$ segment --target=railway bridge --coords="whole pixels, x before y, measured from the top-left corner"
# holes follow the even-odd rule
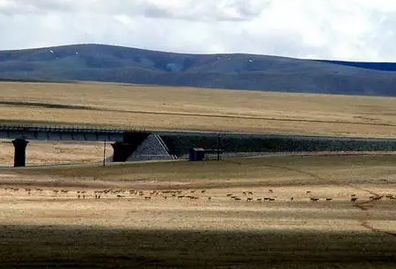
[[[29,140],[81,141],[107,141],[112,142],[112,146],[114,150],[113,158],[113,162],[125,162],[131,154],[143,143],[151,136],[155,136],[150,139],[159,145],[159,147],[164,147],[163,150],[167,151],[166,146],[163,142],[160,136],[149,132],[136,130],[124,129],[111,129],[89,128],[57,127],[38,127],[16,126],[0,126],[0,139],[11,139],[14,146],[14,167],[24,167],[26,164],[26,150]]]

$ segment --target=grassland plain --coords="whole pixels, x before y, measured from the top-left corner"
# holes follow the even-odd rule
[[[185,161],[115,164],[105,167],[98,165],[84,165],[69,167],[43,167],[19,169],[2,169],[0,177],[0,238],[0,262],[3,266],[16,267],[121,267],[172,268],[176,267],[199,268],[205,267],[230,268],[393,268],[396,262],[396,156],[391,154],[337,156],[327,155],[303,156],[275,156],[194,163]]]
[[[396,117],[395,98],[330,95],[298,94],[188,88],[182,87],[168,87],[102,83],[34,83],[0,82],[0,122],[11,124],[40,124],[101,126],[158,130],[220,131],[225,132],[315,135],[359,137],[394,137],[396,133]]]
[[[111,164],[105,167],[91,163],[101,161],[103,145],[96,143],[67,143],[30,141],[28,152],[28,164],[45,164],[63,162],[92,162],[73,166],[31,167],[20,169],[0,168],[0,265],[4,267],[97,267],[201,268],[206,267],[229,268],[394,268],[396,260],[396,156],[391,153],[340,155],[323,154],[231,159],[198,163],[182,161]],[[95,83],[17,83],[5,82],[0,84],[0,108],[1,122],[9,124],[59,124],[138,128],[158,130],[187,130],[347,136],[356,137],[393,137],[396,132],[394,98],[289,94],[142,86]],[[9,141],[1,141],[0,164],[9,166],[12,161],[12,146]]]

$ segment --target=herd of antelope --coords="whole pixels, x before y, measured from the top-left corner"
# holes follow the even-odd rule
[[[180,200],[184,199],[193,200],[203,200],[210,201],[213,199],[222,199],[220,194],[214,194],[210,195],[205,189],[197,190],[149,190],[119,189],[87,190],[50,189],[34,188],[23,188],[7,187],[3,189],[9,195],[13,195],[17,193],[23,192],[29,196],[34,196],[36,195],[63,198],[89,199],[118,198],[116,199],[129,198],[140,198],[144,200],[152,200],[152,198],[159,198],[164,200],[171,199],[175,199]],[[273,189],[269,189],[264,191],[267,195],[261,194],[262,195],[257,194],[252,191],[242,191],[235,193],[228,193],[224,196],[231,200],[238,201],[255,202],[268,202],[283,201],[287,200],[291,202],[296,201],[294,197],[279,199]],[[304,194],[305,199],[301,199],[301,195],[299,198],[300,202],[302,200],[313,202],[323,201],[330,202],[334,199],[330,197],[323,197],[315,196],[312,191],[307,190]],[[382,199],[396,200],[396,195],[390,194],[384,194],[382,195],[374,195],[369,197],[369,201],[378,201]],[[353,204],[358,201],[356,194],[352,194],[348,197]]]

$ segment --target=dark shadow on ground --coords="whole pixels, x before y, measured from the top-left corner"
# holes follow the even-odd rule
[[[110,229],[86,226],[0,226],[0,267],[18,267],[83,268],[91,267],[100,268],[173,268],[177,267],[194,268],[338,268],[393,268],[396,262],[396,239],[383,233],[365,232],[329,232],[278,230],[242,231],[144,230]]]

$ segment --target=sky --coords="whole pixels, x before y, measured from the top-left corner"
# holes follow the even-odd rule
[[[366,61],[396,61],[396,1],[392,0],[0,0],[0,50],[7,50],[87,43],[106,44],[183,53],[250,53],[302,58]]]

